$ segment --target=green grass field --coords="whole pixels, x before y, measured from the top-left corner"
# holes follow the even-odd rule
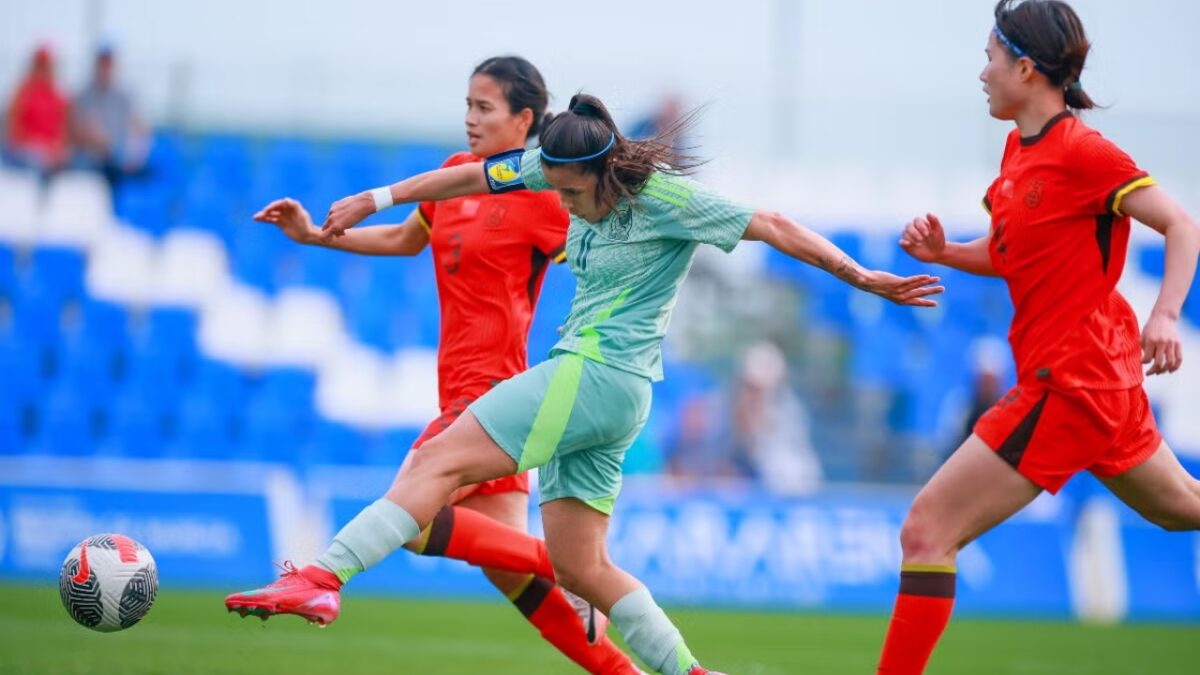
[[[348,596],[341,620],[326,629],[313,628],[293,617],[276,617],[267,622],[224,613],[219,593],[162,592],[149,616],[140,624],[119,634],[98,634],[76,625],[61,607],[56,588],[0,585],[0,674],[15,675],[247,673],[362,675],[432,674],[551,675],[576,673],[572,665],[540,641],[512,607],[502,604],[383,599]],[[963,621],[952,624],[928,672],[934,674],[1168,675],[1200,672],[1200,629],[1193,626],[1133,626],[1102,628],[1058,623]],[[885,618],[681,610],[672,612],[695,652],[710,666],[736,675],[870,674],[885,625]]]

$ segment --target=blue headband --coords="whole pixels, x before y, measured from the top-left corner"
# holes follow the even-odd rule
[[[591,160],[602,156],[614,147],[616,141],[615,132],[610,134],[610,139],[606,146],[599,151],[589,155],[573,158],[562,158],[551,156],[545,150],[543,146],[540,150],[541,158],[545,161],[553,163],[573,163]]]
[[[1033,63],[1036,69],[1040,72],[1049,77],[1047,70],[1024,50],[1013,41],[997,25],[992,29],[999,41],[1009,49],[1013,54],[1019,58],[1029,58]]]

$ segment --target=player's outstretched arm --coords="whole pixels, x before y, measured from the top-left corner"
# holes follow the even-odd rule
[[[402,224],[381,225],[354,230],[336,238],[322,238],[320,229],[315,227],[307,210],[295,199],[286,198],[273,201],[253,216],[256,221],[274,224],[292,240],[302,244],[315,245],[367,255],[396,256],[412,256],[423,250],[429,241],[428,235],[421,225],[415,210]]]
[[[1124,197],[1120,204],[1120,211],[1159,232],[1165,236],[1164,272],[1160,293],[1142,332],[1143,362],[1150,365],[1146,375],[1175,372],[1182,363],[1182,347],[1177,328],[1178,319],[1195,274],[1200,247],[1200,226],[1160,187],[1153,185],[1136,190]]]
[[[439,201],[467,195],[489,193],[489,186],[481,165],[476,162],[426,172],[383,188],[362,192],[339,200],[332,205],[321,228],[321,237],[326,240],[341,236],[348,230],[376,211],[398,204],[428,201]]]
[[[934,214],[930,213],[922,217],[914,218],[906,227],[899,242],[900,246],[911,256],[923,262],[940,264],[980,276],[999,276],[991,262],[988,249],[990,238],[986,236],[966,243],[946,242],[943,226]]]
[[[940,279],[929,275],[902,277],[882,271],[866,270],[848,255],[827,239],[780,214],[767,211],[757,211],[753,215],[742,239],[761,241],[792,257],[825,270],[854,287],[883,297],[897,304],[930,307],[937,305],[929,296],[943,293],[943,287],[935,285]]]

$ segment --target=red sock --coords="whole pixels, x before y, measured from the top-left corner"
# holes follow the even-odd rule
[[[530,574],[553,580],[554,574],[544,541],[477,512],[462,507],[446,506],[437,514],[425,534],[425,542],[420,554],[431,556],[439,556],[464,561],[475,566],[524,574]]]
[[[953,609],[956,575],[954,566],[928,565],[902,565],[900,588],[877,669],[877,675],[921,675],[932,653],[949,620]]]
[[[560,588],[547,579],[532,576],[530,583],[513,598],[512,602],[531,624],[538,628],[542,637],[570,659],[593,675],[636,675],[641,673],[626,654],[622,651],[605,635],[594,645],[589,644],[582,621]]]

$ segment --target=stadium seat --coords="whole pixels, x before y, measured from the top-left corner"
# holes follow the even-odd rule
[[[267,340],[271,347],[265,355],[267,364],[283,366],[315,367],[332,352],[340,348],[345,340],[345,331],[340,310],[333,295],[324,292],[302,288],[288,288],[280,291],[269,311]]]
[[[46,387],[46,380],[44,370],[44,352],[41,345],[25,339],[19,334],[12,331],[7,331],[0,334],[0,373],[3,373],[3,386],[0,386],[0,407],[24,408],[32,404],[43,394]]]
[[[118,228],[91,247],[86,272],[86,281],[89,292],[95,297],[129,305],[143,305],[148,303],[153,296],[153,265],[155,257],[155,242],[147,233],[130,228]]]
[[[106,419],[107,439],[100,444],[104,451],[123,456],[141,458],[155,457],[162,454],[164,441],[162,413],[144,397],[133,392],[127,391],[118,396],[109,408]]]
[[[36,286],[57,299],[60,303],[67,300],[79,298],[83,293],[84,257],[78,252],[70,249],[41,247],[33,250],[23,283],[27,285]]]
[[[13,302],[11,320],[13,332],[36,345],[43,347],[56,343],[61,335],[61,320],[63,308],[60,298],[40,287],[24,288]]]
[[[24,449],[25,441],[23,431],[24,406],[17,405],[15,401],[5,399],[3,394],[0,394],[0,456],[18,454]]]
[[[17,171],[0,168],[0,204],[5,205],[0,211],[0,241],[12,244],[27,245],[35,241],[39,227],[41,208],[40,203],[42,191],[36,173],[29,171]]]
[[[266,297],[254,289],[246,286],[234,286],[228,290],[220,302],[210,304],[202,314],[198,336],[198,345],[204,354],[234,364],[251,365],[260,364],[266,361],[268,352],[272,347],[269,341],[269,311]]]
[[[101,175],[93,172],[71,171],[56,175],[51,181],[47,190],[42,220],[38,230],[38,241],[45,243],[84,247],[96,242],[112,228],[114,223],[112,199],[109,186]]]
[[[74,332],[80,336],[119,353],[124,352],[129,346],[129,320],[128,313],[123,305],[100,300],[85,298],[79,306],[80,321]]]
[[[69,386],[57,386],[40,401],[37,412],[36,435],[32,443],[40,453],[66,456],[86,456],[91,454],[94,446],[93,418],[95,408]]]
[[[18,284],[16,270],[16,255],[13,248],[0,244],[0,298],[7,298],[11,299],[16,292]]]
[[[1144,273],[1156,278],[1162,278],[1165,267],[1165,262],[1164,258],[1165,248],[1162,244],[1144,244],[1139,247],[1137,255],[1140,270]]]
[[[248,137],[230,134],[209,134],[195,139],[199,146],[199,165],[223,186],[233,191],[244,190],[250,179],[250,142]]]
[[[351,426],[329,421],[320,421],[314,427],[310,443],[304,457],[305,464],[354,464],[363,464],[373,445],[367,435]]]
[[[153,270],[153,286],[155,290],[155,303],[196,307],[223,294],[229,275],[225,249],[221,240],[212,233],[190,228],[174,228],[163,237]]]
[[[71,387],[77,395],[90,405],[110,398],[116,387],[116,370],[117,360],[113,348],[89,339],[85,336],[77,334],[63,341],[55,353],[55,380],[61,386]]]
[[[239,416],[235,414],[236,408],[218,391],[194,390],[186,395],[173,413],[173,438],[168,442],[165,455],[200,459],[207,458],[223,458],[232,455],[236,421]]]

